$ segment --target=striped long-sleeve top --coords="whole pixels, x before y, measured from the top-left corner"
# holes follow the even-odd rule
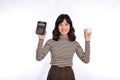
[[[85,63],[88,63],[90,59],[90,41],[85,41],[85,50],[83,50],[79,43],[76,41],[70,41],[68,40],[68,36],[66,37],[60,36],[60,39],[58,41],[52,40],[54,39],[49,39],[45,44],[43,47],[43,40],[40,40],[39,38],[38,48],[37,46],[36,55],[36,59],[39,61],[43,59],[50,50],[51,54],[51,60],[50,64],[52,65],[63,66],[71,66],[73,65],[72,61],[73,63],[73,56],[76,51],[77,56]]]

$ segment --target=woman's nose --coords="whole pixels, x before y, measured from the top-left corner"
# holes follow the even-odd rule
[[[62,28],[65,29],[65,25],[63,25]]]

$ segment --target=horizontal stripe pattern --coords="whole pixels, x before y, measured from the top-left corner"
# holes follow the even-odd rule
[[[46,56],[49,51],[51,52],[51,63],[50,63],[51,65],[64,66],[71,66],[74,64],[72,63],[74,54],[76,52],[77,55],[83,62],[88,63],[90,58],[90,41],[85,41],[85,52],[77,41],[70,41],[69,42],[68,37],[60,37],[59,41],[55,41],[51,39],[50,39],[46,42],[44,46],[43,45],[43,40],[39,40],[38,46],[36,52],[36,58],[37,60],[41,60]]]

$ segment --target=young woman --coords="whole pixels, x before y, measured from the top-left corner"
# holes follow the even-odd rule
[[[53,31],[53,38],[48,40],[45,44],[43,48],[43,43],[45,36],[46,35],[38,35],[39,39],[38,48],[37,46],[36,55],[36,59],[39,61],[43,59],[50,50],[51,54],[51,67],[48,73],[48,75],[47,80],[75,80],[75,77],[74,72],[72,68],[73,63],[72,62],[74,53],[76,52],[77,56],[85,63],[88,63],[90,59],[90,41],[91,33],[88,33],[85,28],[84,34],[85,38],[85,52],[77,41],[75,41],[76,37],[75,35],[75,31],[73,27],[72,22],[70,18],[67,14],[62,14],[60,15],[59,15],[55,23],[55,27]]]

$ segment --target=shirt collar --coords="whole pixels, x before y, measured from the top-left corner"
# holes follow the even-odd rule
[[[68,40],[68,35],[64,36],[60,35],[60,39],[63,40]]]

